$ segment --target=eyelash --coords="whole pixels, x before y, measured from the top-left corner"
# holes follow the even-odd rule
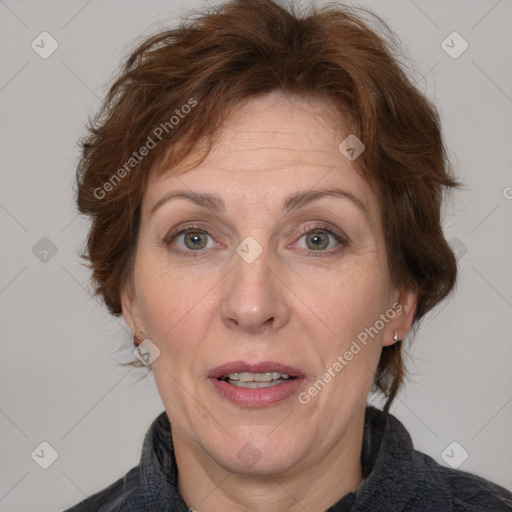
[[[344,236],[339,235],[334,232],[325,224],[318,224],[311,226],[307,226],[301,231],[297,241],[306,235],[318,232],[323,232],[333,237],[338,243],[340,246],[330,250],[308,251],[308,257],[320,257],[331,256],[338,252],[340,248],[347,247],[349,243],[348,239]],[[199,232],[204,233],[213,240],[213,238],[206,230],[199,226],[194,225],[190,225],[179,231],[166,236],[164,240],[164,244],[168,249],[172,242],[179,236],[192,232]],[[195,258],[204,256],[204,250],[197,250],[197,251],[172,248],[171,250],[176,253],[189,257]]]
[[[312,258],[323,257],[327,257],[336,254],[340,249],[348,246],[348,240],[345,236],[339,235],[331,230],[328,225],[322,224],[317,224],[312,226],[305,226],[298,237],[297,241],[306,235],[311,234],[317,232],[322,232],[327,234],[331,236],[338,242],[339,246],[329,250],[320,251],[316,251],[308,250],[308,257],[314,257]]]

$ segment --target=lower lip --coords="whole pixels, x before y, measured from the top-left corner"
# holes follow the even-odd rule
[[[252,389],[239,387],[214,378],[209,379],[219,394],[231,402],[241,406],[250,407],[263,407],[268,406],[286,399],[296,393],[302,384],[304,377],[298,377],[292,380],[264,388],[254,388]]]

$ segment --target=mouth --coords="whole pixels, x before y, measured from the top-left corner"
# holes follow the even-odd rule
[[[238,405],[250,407],[260,407],[270,405],[288,398],[295,393],[305,377],[302,371],[296,368],[276,362],[248,363],[243,360],[218,366],[208,374],[208,378],[212,383],[217,392],[224,398]]]
[[[234,372],[223,376],[218,379],[232,385],[243,388],[252,389],[272,387],[297,378],[284,373],[276,372],[255,373],[243,372]]]

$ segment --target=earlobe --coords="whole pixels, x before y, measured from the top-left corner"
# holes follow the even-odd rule
[[[402,290],[399,295],[398,300],[394,303],[392,307],[395,312],[394,318],[389,322],[387,331],[385,333],[383,341],[383,346],[389,346],[401,341],[410,330],[414,320],[414,316],[417,302],[417,292],[410,290]]]

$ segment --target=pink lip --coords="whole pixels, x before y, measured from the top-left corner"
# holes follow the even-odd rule
[[[250,363],[242,361],[238,361],[225,364],[215,368],[208,373],[208,379],[212,384],[217,392],[226,399],[240,406],[249,407],[265,407],[281,401],[296,393],[301,386],[305,378],[303,373],[299,370],[290,366],[275,362]],[[238,372],[260,373],[271,372],[271,371],[283,373],[296,377],[295,379],[278,384],[270,387],[249,389],[236,386],[218,379],[226,374]]]
[[[290,376],[299,377],[304,376],[303,372],[300,370],[284,364],[276,362],[268,361],[256,363],[251,363],[243,361],[234,361],[219,366],[211,370],[208,374],[208,378],[219,378],[230,373],[242,372],[255,373],[278,372],[290,375]]]

